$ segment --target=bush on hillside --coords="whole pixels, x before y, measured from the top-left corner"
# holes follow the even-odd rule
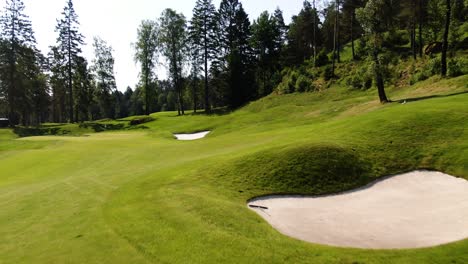
[[[461,57],[460,58],[456,58],[449,60],[448,65],[448,76],[453,77],[457,77],[463,75],[468,74],[468,59]]]
[[[140,125],[143,124],[148,123],[154,121],[155,121],[155,119],[151,117],[147,116],[149,117],[134,118],[136,119],[131,120],[129,124],[132,126]]]
[[[300,68],[284,70],[282,71],[283,77],[282,82],[277,86],[276,91],[281,94],[288,94],[296,92],[304,92],[313,91],[314,87],[313,83],[314,77],[313,79],[314,74],[312,68],[301,67]]]
[[[326,82],[327,81],[328,81],[334,78],[335,77],[333,71],[333,69],[331,65],[328,65],[327,67],[326,65],[323,76]]]
[[[317,67],[321,67],[326,65],[330,63],[330,61],[325,50],[323,49],[317,54],[316,61],[316,65]]]
[[[371,88],[373,83],[373,71],[372,67],[368,64],[364,63],[354,71],[351,72],[351,76],[346,79],[346,84],[352,88],[362,90],[366,90]]]
[[[313,89],[313,85],[312,80],[303,75],[301,75],[297,80],[295,88],[295,92],[303,92],[312,91]]]
[[[410,40],[410,38],[407,31],[401,30],[397,30],[399,31],[394,31],[386,32],[384,35],[384,42],[386,46],[390,47],[399,46],[403,46],[409,44]]]
[[[412,84],[416,83],[420,81],[423,81],[435,75],[440,74],[441,70],[441,60],[439,56],[438,56],[431,59],[424,65],[420,71],[416,71],[416,72],[412,77],[410,83]]]

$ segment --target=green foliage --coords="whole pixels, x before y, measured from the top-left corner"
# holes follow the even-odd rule
[[[425,80],[435,75],[436,75],[440,74],[441,64],[441,60],[439,56],[435,56],[437,57],[432,58],[425,64],[421,70],[416,72],[413,76],[411,80],[411,84],[413,84],[417,82]]]
[[[321,67],[326,65],[330,63],[330,62],[329,58],[325,49],[321,49],[319,53],[317,55],[316,62],[315,62],[317,67]]]
[[[324,70],[324,72],[323,76],[326,82],[327,81],[328,81],[334,78],[335,77],[332,66],[331,65],[327,65]]]
[[[303,92],[307,92],[314,91],[315,87],[313,83],[314,79],[314,76],[312,72],[308,70],[304,67],[299,68],[284,70],[282,71],[283,77],[282,82],[277,86],[276,91],[282,94],[286,94],[298,92],[298,93]]]
[[[356,70],[352,71],[350,75],[346,80],[347,85],[353,88],[353,89],[366,90],[371,88],[372,87],[373,79],[373,70],[371,64],[365,63],[363,63],[358,66]]]
[[[10,122],[16,124],[30,125],[32,123],[36,125],[41,122],[43,113],[47,111],[47,87],[45,78],[41,64],[45,64],[45,60],[36,47],[36,42],[30,19],[25,13],[25,6],[22,0],[7,0],[0,18],[1,35],[0,40],[0,97],[1,97]]]
[[[76,14],[72,0],[68,0],[62,12],[63,17],[57,20],[56,32],[60,33],[57,39],[57,49],[63,56],[58,69],[63,70],[62,75],[65,77],[68,100],[66,100],[68,107],[69,114],[68,115],[69,121],[73,123],[76,121],[74,100],[76,95],[73,90],[73,79],[75,78],[76,60],[82,52],[81,47],[84,43],[84,37],[78,30],[79,23],[78,20],[78,15]]]
[[[152,117],[148,116],[145,117],[137,118],[132,119],[129,123],[130,126],[135,126],[151,122],[155,121],[156,120]]]
[[[95,58],[93,62],[92,70],[96,77],[96,90],[97,100],[99,104],[101,111],[101,117],[106,118],[115,118],[115,102],[112,97],[112,93],[117,89],[116,84],[114,73],[114,65],[115,61],[113,55],[113,51],[112,47],[103,40],[95,36],[93,43]]]
[[[141,68],[140,73],[141,81],[140,81],[143,88],[143,93],[145,96],[143,103],[145,107],[145,113],[148,115],[150,112],[150,85],[155,76],[153,71],[156,65],[156,61],[157,51],[159,45],[158,38],[158,34],[159,30],[156,21],[146,20],[141,23],[138,29],[137,35],[137,42],[133,44],[135,51],[134,57],[135,61],[139,63]]]
[[[384,43],[388,46],[392,47],[397,46],[404,46],[409,44],[410,43],[410,39],[407,31],[403,30],[395,30],[387,32],[383,35],[384,39]]]
[[[304,75],[300,75],[297,80],[295,86],[295,91],[298,92],[304,92],[312,90],[311,87],[312,87],[312,83],[311,83],[309,78],[305,77]]]
[[[468,74],[468,58],[464,57],[457,57],[459,58],[454,58],[448,61],[448,76],[451,77],[457,77],[463,75]]]

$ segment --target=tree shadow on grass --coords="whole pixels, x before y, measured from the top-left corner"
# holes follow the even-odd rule
[[[464,94],[468,94],[468,91],[463,91],[461,92],[454,93],[450,94],[440,95],[435,95],[419,97],[409,98],[397,100],[394,102],[403,103],[407,103],[414,102],[431,99],[438,98],[443,98],[455,96]]]

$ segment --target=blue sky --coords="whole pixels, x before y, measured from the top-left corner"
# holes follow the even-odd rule
[[[84,55],[90,63],[93,57],[92,40],[94,36],[99,36],[110,44],[114,50],[116,79],[119,90],[125,90],[127,86],[134,87],[138,80],[138,68],[133,59],[133,51],[130,44],[136,40],[137,28],[142,19],[156,19],[165,8],[171,8],[183,13],[189,20],[196,0],[75,0],[74,4],[81,25],[80,30],[85,37],[86,45],[83,49]],[[54,45],[57,35],[54,31],[56,24],[56,19],[60,17],[66,0],[24,0],[26,7],[26,13],[31,17],[39,48],[46,54],[50,45]],[[302,6],[302,0],[270,0],[266,1],[256,0],[241,0],[251,20],[256,19],[260,13],[266,10],[272,13],[278,5],[283,11],[286,22],[290,21],[291,16],[298,14]],[[160,79],[166,77],[166,69],[162,67],[157,71]],[[221,0],[213,0],[217,8]],[[5,0],[2,0],[2,8]]]

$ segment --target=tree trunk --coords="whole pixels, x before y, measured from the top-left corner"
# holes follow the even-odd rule
[[[316,59],[317,55],[316,48],[316,26],[317,28],[316,21],[317,20],[316,13],[317,15],[316,9],[315,0],[313,0],[313,10],[314,14],[313,21],[313,64],[315,68],[316,66]]]
[[[194,113],[197,113],[197,102],[198,104],[197,99],[197,78],[195,78],[195,75],[192,81],[193,89],[193,97]]]
[[[355,12],[353,9],[353,13],[351,17],[351,39],[352,55],[352,60],[354,61],[356,58],[355,52],[355,48],[354,31],[354,20]]]
[[[423,39],[422,35],[423,25],[423,0],[419,0],[419,48],[419,55],[421,59],[423,56]]]
[[[339,14],[340,10],[339,1],[337,0],[336,3],[337,7],[336,5],[336,40],[337,45],[336,49],[337,55],[337,62],[339,63],[341,62],[340,45],[340,36],[339,19]]]
[[[448,39],[451,16],[451,0],[446,0],[446,14],[445,29],[444,33],[442,50],[441,67],[441,75],[445,77],[447,74],[447,57],[448,43]]]
[[[72,78],[72,63],[71,36],[71,23],[72,22],[68,21],[68,80],[69,100],[69,113],[70,123],[74,123],[74,108],[73,103],[74,105],[73,98],[73,90],[72,83],[73,85]]]
[[[377,86],[379,98],[381,103],[388,103],[389,101],[386,95],[383,77],[380,68],[381,66],[378,57],[378,52],[377,47],[375,42],[374,44],[373,58],[375,64],[374,68],[375,80]]]
[[[334,79],[335,73],[336,62],[337,56],[337,51],[336,53],[337,47],[337,42],[338,20],[338,15],[336,11],[337,10],[338,0],[336,0],[335,3],[335,23],[334,27],[333,50],[333,54],[332,71],[332,75]]]
[[[415,60],[417,59],[417,55],[416,38],[416,0],[412,0],[413,16],[413,17],[411,20],[411,40],[413,59]]]
[[[210,99],[209,91],[208,72],[208,37],[207,30],[208,32],[207,23],[208,23],[205,18],[204,25],[204,73],[205,97],[205,112],[207,113],[211,113],[211,107],[209,97]]]
[[[150,114],[149,103],[149,74],[148,65],[146,62],[145,69],[145,104],[145,115],[149,115]]]

